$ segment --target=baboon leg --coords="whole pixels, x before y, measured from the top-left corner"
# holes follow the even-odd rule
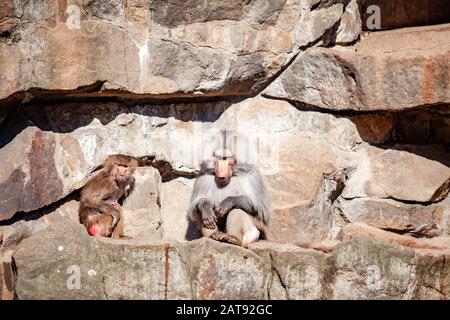
[[[217,226],[215,229],[209,229],[203,226],[201,230],[201,232],[204,238],[205,237],[211,237],[211,235],[216,233],[219,232],[220,232]]]
[[[237,238],[233,236],[226,233],[219,231],[215,231],[217,232],[213,232],[209,237],[214,240],[240,246],[241,245],[241,241]]]
[[[212,239],[217,241],[224,242],[237,245],[241,245],[241,241],[237,238],[226,233],[219,231],[219,229],[218,228],[214,229],[208,229],[204,227],[202,229],[202,233],[204,237],[208,237]]]
[[[111,234],[109,230],[110,230],[110,226],[112,222],[112,217],[109,215],[99,214],[95,214],[95,213],[88,216],[88,219],[85,223],[88,233],[92,236],[96,236],[109,237]]]
[[[111,235],[111,238],[116,239],[125,238],[129,238],[124,236],[124,230],[123,217],[120,217]]]
[[[200,216],[195,214],[195,218],[198,224],[198,225],[202,225],[201,230],[203,237],[208,237],[212,239],[217,241],[224,242],[236,245],[241,245],[241,241],[236,237],[220,231],[218,226],[217,225],[215,229],[210,229],[206,228],[203,224]]]
[[[260,232],[256,226],[253,217],[248,214],[244,211],[239,209],[233,209],[228,215],[226,225],[226,233],[240,240],[240,241],[244,247],[251,243],[258,241],[260,234]]]

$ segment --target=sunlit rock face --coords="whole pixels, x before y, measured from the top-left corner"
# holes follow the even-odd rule
[[[450,131],[449,24],[434,25],[430,10],[438,1],[428,0],[428,9],[395,21],[386,16],[379,30],[367,32],[367,1],[346,0],[118,1],[75,0],[71,1],[6,1],[0,10],[0,259],[0,299],[88,299],[449,299],[450,249]],[[195,228],[186,217],[194,182],[202,161],[211,159],[215,138],[223,128],[238,133],[237,160],[258,165],[272,206],[268,241],[256,243],[245,249],[205,239],[189,241]],[[140,159],[133,190],[123,203],[125,232],[132,240],[90,238],[78,218],[80,189],[95,175],[106,157],[112,154],[126,154]],[[419,22],[421,13],[428,15],[427,23]],[[383,11],[388,2],[374,1]],[[443,8],[439,22],[445,22],[446,12]],[[395,0],[397,9],[407,2]]]

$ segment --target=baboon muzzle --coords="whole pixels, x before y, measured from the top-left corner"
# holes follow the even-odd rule
[[[231,172],[228,160],[217,160],[216,163],[215,173],[216,179],[219,185],[227,185],[231,177]]]

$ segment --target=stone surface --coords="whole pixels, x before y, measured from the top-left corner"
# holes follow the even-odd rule
[[[300,138],[293,135],[286,134],[280,136],[279,165],[279,172],[275,175],[265,177],[265,181],[272,204],[273,214],[271,224],[271,231],[276,239],[286,241],[320,241],[331,237],[333,218],[330,211],[333,193],[337,190],[340,178],[339,174],[349,163],[348,154],[342,153],[338,150],[322,143],[322,141],[305,138]],[[291,228],[295,225],[301,228]]]
[[[358,0],[363,18],[365,30],[369,29],[367,26],[367,21],[369,17],[373,16],[373,11],[368,11],[368,6],[375,5],[380,8],[380,25],[381,29],[388,29],[414,26],[432,24],[436,24],[450,22],[450,11],[445,0]]]
[[[263,92],[264,96],[286,99],[300,103],[310,107],[332,110],[350,110],[363,111],[386,110],[400,110],[449,103],[450,99],[449,57],[450,47],[447,40],[450,34],[450,24],[436,26],[388,31],[368,34],[352,47],[314,48],[301,53],[283,74],[268,86]]]
[[[360,157],[360,165],[351,177],[342,193],[344,199],[351,199],[365,197],[386,198],[404,201],[427,203],[440,201],[448,195],[449,190],[448,181],[450,177],[450,168],[448,164],[447,150],[434,146],[397,145],[389,149],[373,147],[362,147],[359,151]]]
[[[348,200],[341,198],[334,205],[334,210],[339,210],[339,213],[345,217],[349,222],[362,222],[378,228],[405,234],[410,234],[414,236],[429,237],[439,236],[444,230],[447,231],[447,218],[445,211],[448,206],[447,202],[430,205],[406,204],[390,199],[385,199],[359,198]]]
[[[382,29],[450,21],[444,0],[411,1],[319,0],[184,1],[132,0],[10,1],[3,1],[0,16],[0,298],[161,299],[449,299],[450,270],[450,167],[449,24],[386,31],[361,33],[361,24],[366,28],[368,3],[380,4],[382,11]],[[273,210],[268,235],[275,242],[261,241],[245,249],[199,238],[185,216],[200,161],[211,158],[215,136],[224,128],[237,131],[243,139],[238,141],[237,160],[256,164],[263,176]],[[109,154],[125,154],[140,158],[134,189],[123,205],[125,232],[133,240],[92,239],[78,220],[79,192]]]
[[[344,9],[343,3],[337,3],[337,4],[311,11],[311,6],[305,5],[304,9],[304,14],[302,14],[297,26],[296,37],[296,43],[297,47],[304,47],[311,43],[313,43],[320,39],[324,33],[332,28],[341,19]]]
[[[406,235],[402,235],[391,232],[386,231],[367,225],[364,223],[351,223],[344,226],[339,234],[339,238],[343,240],[347,240],[360,237],[365,236],[381,241],[393,244],[398,244],[405,247],[409,247],[419,249],[431,249],[448,250],[449,248],[447,239],[444,239],[444,241],[430,241],[419,239]]]
[[[250,249],[265,259],[264,260],[272,266],[271,283],[269,287],[268,295],[271,300],[280,300],[284,299],[295,300],[313,300],[325,299],[327,296],[327,289],[329,270],[329,258],[325,253],[317,251],[304,249],[298,247],[294,245],[275,245],[272,243],[265,243],[261,242],[253,245]]]
[[[397,246],[391,246],[384,243],[370,240],[366,238],[361,238],[336,247],[332,261],[334,273],[331,287],[332,291],[332,297],[336,299],[400,299],[406,297],[414,280],[414,250]]]
[[[162,188],[161,210],[163,237],[165,239],[178,240],[184,240],[188,238],[194,237],[195,230],[194,226],[190,226],[188,222],[187,215],[194,181],[192,179],[180,178],[163,183]]]
[[[13,250],[0,249],[0,300],[14,300],[14,275],[12,263],[12,256]]]
[[[374,114],[370,114],[358,115],[352,117],[352,120],[355,124],[357,128],[359,134],[362,140],[370,144],[380,144],[388,142],[392,140],[392,136],[395,129],[395,125],[394,116],[391,114]]]
[[[253,244],[249,250],[205,239],[182,243],[172,242],[159,243],[134,240],[117,240],[88,237],[82,227],[68,220],[64,223],[56,224],[43,231],[36,233],[22,242],[13,254],[17,269],[16,294],[19,299],[67,299],[71,298],[124,299],[326,299],[382,298],[387,299],[417,299],[423,297],[442,299],[447,298],[449,276],[448,251],[436,250],[420,251],[363,237],[340,243],[330,254],[312,250],[299,248],[293,245],[265,242]],[[35,259],[31,252],[40,249],[42,259]],[[79,284],[79,290],[73,287]]]
[[[362,31],[362,23],[358,4],[357,0],[352,0],[347,5],[343,14],[337,31],[335,43],[342,45],[350,44],[358,40],[360,35]]]
[[[162,235],[160,225],[161,227],[160,199],[161,177],[156,169],[149,167],[141,167],[136,170],[134,175],[135,179],[135,183],[133,189],[125,200],[123,204],[124,223],[125,229],[124,228],[125,235],[139,239],[144,238],[149,240],[153,240],[161,239]]]
[[[302,13],[299,0],[281,0],[273,1],[257,0],[248,2],[238,1],[225,2],[216,0],[205,3],[194,1],[177,1],[139,0],[106,2],[98,0],[92,1],[45,1],[38,2],[10,2],[2,12],[2,23],[0,31],[0,68],[2,76],[0,80],[0,100],[16,92],[37,88],[48,90],[78,90],[82,93],[84,87],[98,95],[119,95],[127,92],[159,97],[253,95],[263,88],[278,71],[291,59],[293,50],[299,44],[305,46],[319,38],[340,19],[343,9],[341,4]]]
[[[0,150],[2,160],[2,165],[5,170],[0,179],[0,188],[2,192],[0,197],[2,205],[0,211],[0,220],[10,219],[15,212],[26,211],[30,211],[50,204],[60,199],[63,195],[63,188],[61,180],[58,175],[56,165],[52,156],[55,151],[55,144],[54,135],[41,131],[31,127],[16,138],[15,143],[8,145]],[[44,175],[47,179],[40,179]]]
[[[62,299],[105,299],[102,282],[103,277],[99,257],[96,253],[94,245],[83,226],[67,220],[36,233],[32,237],[25,239],[14,253],[14,259],[19,275],[16,282],[16,294],[19,299],[54,299],[58,297]],[[39,252],[41,259],[36,259],[36,252]]]

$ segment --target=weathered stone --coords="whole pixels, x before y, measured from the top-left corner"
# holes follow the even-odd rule
[[[3,239],[2,248],[13,248],[24,239],[28,238],[32,234],[46,227],[44,221],[40,220],[36,220],[26,221],[20,220],[12,224],[1,227],[3,234]]]
[[[416,110],[394,113],[383,112],[377,113],[370,113],[353,116],[349,118],[355,123],[360,139],[370,144],[383,144],[391,142],[413,144],[448,144],[449,140],[450,126],[449,118],[444,114],[425,109],[423,110]],[[445,111],[445,107],[440,107],[441,111]]]
[[[297,300],[312,299],[317,300],[326,298],[327,294],[326,287],[328,281],[329,271],[329,263],[326,254],[318,251],[303,249],[293,245],[282,245],[274,246],[273,244],[261,242],[252,245],[250,249],[268,261],[272,267],[272,281],[269,290],[269,297],[273,300],[287,299],[292,300]]]
[[[168,239],[182,241],[182,240],[195,238],[198,236],[195,232],[195,227],[189,225],[187,215],[194,181],[192,179],[178,178],[164,183],[163,182],[162,189],[161,210],[163,235],[164,239]]]
[[[161,179],[159,173],[156,169],[149,167],[142,167],[137,169],[134,175],[135,179],[135,183],[133,188],[129,195],[125,200],[123,205],[124,217],[125,235],[135,238],[155,239],[161,239],[161,235],[160,190]]]
[[[282,239],[311,239],[313,230],[317,231],[315,238],[322,240],[329,232],[331,215],[322,215],[323,210],[329,210],[331,206],[327,196],[334,191],[335,181],[323,178],[323,173],[332,173],[348,166],[352,154],[348,152],[362,142],[356,127],[350,119],[314,112],[301,111],[284,101],[276,101],[257,97],[234,103],[178,104],[165,106],[143,105],[129,107],[116,103],[104,103],[97,105],[67,103],[54,108],[28,107],[25,114],[17,115],[16,126],[22,127],[21,121],[35,123],[44,130],[58,129],[55,133],[48,132],[55,140],[55,151],[45,156],[55,158],[56,174],[62,182],[63,193],[55,201],[82,187],[94,171],[109,154],[129,154],[139,157],[155,158],[153,165],[158,168],[163,180],[160,191],[156,180],[146,175],[124,203],[124,211],[127,231],[139,238],[156,235],[161,231],[166,239],[184,239],[188,230],[186,215],[194,177],[204,156],[208,157],[212,151],[206,142],[218,127],[232,128],[242,132],[250,132],[250,148],[241,160],[257,161],[269,191],[274,211],[273,226]],[[4,167],[3,175],[7,175],[7,171],[21,165],[13,160],[13,155],[26,153],[27,144],[21,145],[21,136],[33,129],[26,129],[0,151],[5,153],[8,165]],[[159,218],[158,198],[161,202],[161,217]],[[303,232],[298,233],[298,225],[302,226]],[[23,170],[29,170],[25,162]]]
[[[179,258],[169,245],[154,245],[136,246],[130,245],[131,241],[115,241],[115,243],[101,239],[97,243],[97,248],[100,255],[103,267],[103,285],[107,299],[163,299],[179,297],[185,299],[189,298],[188,276],[180,266]],[[169,279],[169,271],[173,278]]]
[[[19,299],[105,299],[102,281],[103,276],[99,257],[89,236],[82,225],[66,220],[36,233],[22,242],[14,253],[13,257],[18,271],[18,277],[16,283],[16,294]],[[36,252],[39,252],[40,259],[36,259]]]
[[[417,279],[421,279],[420,284],[414,286],[410,296],[404,298],[423,300],[444,300],[449,299],[450,269],[449,261],[450,253],[448,252],[436,252],[429,250],[416,250],[415,256],[416,266],[414,274]]]
[[[337,3],[338,4],[316,10],[310,11],[309,10],[302,14],[296,29],[296,47],[304,47],[311,43],[315,42],[321,38],[327,30],[331,29],[341,18],[343,14],[344,8],[343,4]]]
[[[265,86],[270,80],[291,58],[298,36],[303,47],[321,37],[325,31],[338,22],[343,12],[343,5],[339,3],[328,7],[301,13],[299,0],[255,1],[246,2],[234,0],[226,3],[216,0],[205,3],[194,1],[128,1],[125,6],[123,1],[106,2],[97,0],[68,2],[46,0],[36,4],[28,2],[9,2],[4,12],[5,20],[0,29],[0,68],[2,76],[0,83],[0,99],[6,98],[12,94],[33,88],[46,90],[77,90],[81,95],[86,89],[94,95],[123,95],[129,93],[158,97],[254,95]]]
[[[55,149],[44,156],[54,158],[56,174],[63,185],[63,192],[54,202],[82,187],[107,155],[119,153],[154,158],[153,165],[159,169],[141,168],[149,174],[138,173],[138,185],[124,204],[126,233],[138,239],[192,239],[192,226],[188,225],[186,214],[195,174],[202,157],[212,153],[205,141],[216,127],[225,127],[251,133],[248,137],[259,149],[250,149],[245,159],[256,161],[262,173],[272,202],[273,216],[271,226],[274,236],[284,241],[319,241],[334,238],[341,228],[340,216],[333,214],[332,206],[344,186],[343,199],[392,197],[399,200],[420,202],[439,201],[447,194],[448,188],[444,178],[448,170],[444,148],[401,146],[385,150],[365,145],[357,147],[365,141],[379,143],[392,140],[398,125],[389,114],[371,114],[343,117],[311,111],[301,111],[287,102],[257,97],[234,103],[227,102],[163,105],[143,105],[128,107],[118,103],[102,103],[98,105],[68,103],[49,108],[28,107],[19,119],[32,122],[46,130],[57,127],[57,133],[45,132],[55,140]],[[4,175],[22,165],[25,172],[30,169],[28,163],[16,163],[13,154],[26,154],[28,146],[23,141],[23,136],[39,130],[28,128],[1,150],[5,155]],[[62,215],[78,222],[78,203],[57,209],[58,214],[44,214],[44,221],[50,225],[53,218]],[[419,231],[429,236],[449,230],[445,219],[435,218],[434,223],[440,221],[438,227]],[[45,213],[53,212],[58,208],[46,208]],[[161,174],[163,182],[158,183]],[[19,120],[15,125],[22,126]]]
[[[8,219],[13,216],[15,212],[25,211],[26,212],[48,205],[60,199],[63,193],[62,187],[62,183],[56,172],[55,163],[53,156],[55,148],[55,142],[54,135],[46,133],[31,127],[20,134],[14,143],[0,149],[0,156],[2,159],[2,165],[4,169],[0,178],[0,188],[2,191],[0,195],[0,201],[2,205],[0,208],[0,220]]]
[[[349,166],[349,155],[329,146],[325,146],[322,141],[303,138],[287,134],[279,135],[279,157],[278,172],[273,175],[265,176],[265,181],[272,204],[273,215],[270,228],[276,239],[284,241],[320,241],[331,237],[333,216],[330,211],[333,194],[339,190],[345,175],[342,171]],[[295,228],[291,226],[300,226]]]
[[[382,199],[360,198],[349,200],[342,199],[337,200],[334,206],[334,210],[339,210],[339,213],[348,221],[352,223],[358,222],[362,222],[378,228],[396,232],[404,234],[405,233],[415,236],[420,236],[431,237],[438,236],[443,233],[442,229],[446,223],[446,218],[444,212],[448,205],[446,203],[430,205],[408,204],[389,199]]]
[[[0,249],[0,300],[14,300],[14,273],[13,269],[12,256],[13,250],[8,250]]]
[[[358,115],[351,118],[354,122],[360,135],[362,140],[370,144],[379,144],[387,142],[392,139],[392,135],[394,128],[394,117],[390,114],[366,114],[362,115]]]
[[[37,299],[50,298],[57,299],[70,298],[85,299],[89,298],[130,299],[228,299],[232,297],[238,299],[262,299],[266,297],[267,278],[270,269],[261,258],[252,252],[238,247],[223,244],[208,239],[182,244],[159,244],[126,240],[97,239],[88,237],[82,226],[69,222],[53,225],[44,231],[37,233],[22,243],[13,256],[19,269],[16,287],[18,299],[30,298]],[[73,271],[66,273],[66,269],[71,266],[81,272],[80,289],[68,289],[66,284],[74,284],[70,281]],[[42,259],[34,259],[29,249],[33,245],[39,248]]]
[[[399,299],[429,297],[447,299],[449,275],[448,252],[443,250],[419,251],[363,237],[357,238],[338,244],[330,254],[286,244],[263,242],[252,244],[249,250],[207,239],[179,243],[151,242],[139,240],[118,240],[88,237],[83,227],[68,220],[51,226],[23,241],[12,255],[17,267],[16,294],[19,299],[67,299],[71,298],[84,299],[92,298],[103,299],[310,299]],[[40,251],[40,259],[35,259],[35,250]]]
[[[368,4],[382,5],[382,28],[449,21],[443,0],[408,1],[322,0],[183,1],[131,0],[12,1],[6,1],[0,8],[0,295],[2,299],[260,299],[449,299],[450,277],[450,159],[447,145],[450,141],[449,24],[362,34],[359,7],[365,24]],[[202,160],[209,159],[215,143],[212,137],[224,128],[237,131],[243,138],[236,154],[238,160],[256,164],[262,173],[272,206],[269,237],[282,243],[259,242],[246,249],[206,239],[186,241],[197,237],[186,216],[195,176]],[[78,216],[79,191],[109,154],[125,154],[139,157],[143,166],[137,169],[135,187],[123,204],[125,231],[132,241],[89,237]]]
[[[191,267],[188,269],[193,279],[193,299],[213,299],[217,300],[226,299],[267,299],[267,286],[270,270],[270,266],[259,256],[251,251],[234,246],[223,246],[211,240],[201,240],[181,245],[180,252],[180,256],[183,262]]]
[[[312,107],[333,110],[354,110],[363,111],[386,110],[401,110],[437,104],[450,103],[449,53],[450,47],[447,40],[450,34],[450,25],[437,26],[371,33],[352,47],[314,48],[300,54],[284,73],[262,92],[266,96],[287,99]]]
[[[334,273],[331,283],[332,292],[331,299],[401,299],[408,296],[411,284],[414,280],[415,259],[414,250],[399,246],[395,246],[363,237],[341,244],[334,249],[332,260]]]
[[[341,19],[337,32],[335,43],[341,45],[350,44],[358,40],[360,35],[362,31],[362,23],[359,9],[357,0],[352,0],[346,7]]]
[[[57,223],[63,219],[68,219],[74,222],[79,222],[79,202],[75,200],[70,200],[63,203],[54,210],[48,209],[53,211],[49,213],[44,212],[42,216],[43,221],[45,222],[46,226],[48,226],[52,224]]]
[[[344,226],[339,234],[338,238],[342,240],[347,240],[364,236],[380,241],[393,244],[397,244],[402,246],[407,247],[418,249],[448,249],[448,242],[446,238],[444,241],[429,241],[425,239],[419,239],[406,235],[402,235],[391,232],[385,231],[368,225],[364,223],[351,223]]]
[[[375,198],[389,198],[402,201],[409,201],[426,203],[440,201],[448,195],[449,190],[448,181],[450,177],[450,168],[448,164],[448,155],[445,149],[434,146],[398,145],[388,149],[364,146],[359,150],[360,164],[347,183],[342,195],[346,199],[374,197]]]

